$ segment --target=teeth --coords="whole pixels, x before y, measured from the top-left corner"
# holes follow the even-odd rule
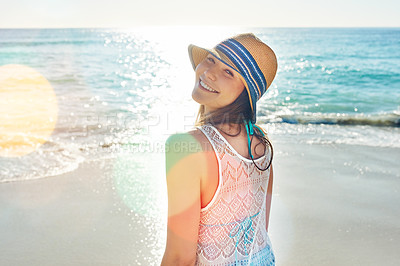
[[[211,88],[201,80],[200,79],[200,84],[206,89],[211,92],[216,92],[218,91],[214,90]]]

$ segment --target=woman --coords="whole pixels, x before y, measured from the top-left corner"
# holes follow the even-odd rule
[[[253,34],[241,34],[221,42],[212,49],[204,49],[193,45],[189,45],[189,54],[196,76],[192,97],[200,106],[195,129],[185,134],[176,134],[168,138],[166,145],[166,161],[168,196],[168,222],[167,243],[162,265],[275,265],[275,259],[267,232],[271,200],[273,174],[272,169],[272,146],[261,128],[256,125],[256,103],[269,87],[276,74],[277,62],[274,52]]]

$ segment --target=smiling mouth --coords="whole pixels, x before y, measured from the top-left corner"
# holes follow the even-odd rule
[[[218,93],[219,92],[215,90],[210,87],[200,79],[200,85],[206,90],[214,93]]]

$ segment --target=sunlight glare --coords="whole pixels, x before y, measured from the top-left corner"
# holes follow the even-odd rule
[[[42,144],[47,141],[48,137],[52,134],[57,121],[58,111],[56,96],[52,87],[45,77],[35,70],[27,66],[14,64],[0,66],[0,156],[5,157],[19,157],[30,153],[36,150]]]

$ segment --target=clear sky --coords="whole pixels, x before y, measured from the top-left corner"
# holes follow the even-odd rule
[[[396,0],[333,0],[329,1],[313,0],[240,0],[206,0],[200,1],[178,0],[43,0],[0,0],[0,28],[43,28],[66,27],[123,27],[161,25],[201,25],[283,27],[400,27],[400,1]]]

